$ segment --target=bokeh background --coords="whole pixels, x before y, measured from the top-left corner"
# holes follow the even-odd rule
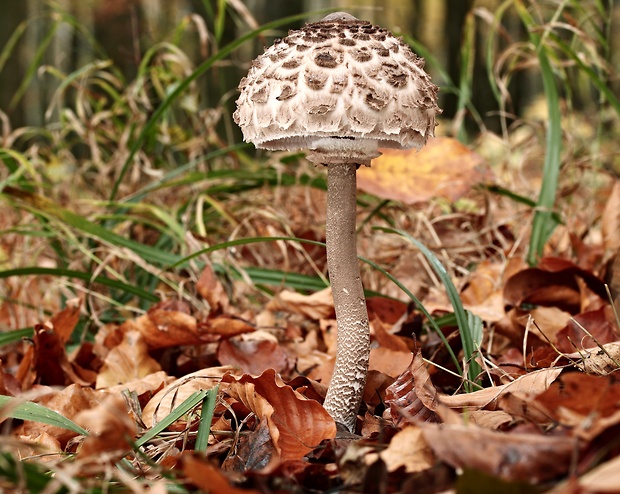
[[[491,130],[499,129],[498,104],[488,83],[499,60],[487,60],[490,39],[496,52],[510,46],[514,56],[527,40],[527,32],[514,10],[506,8],[508,2],[497,0],[137,0],[3,0],[3,11],[0,17],[0,45],[3,49],[0,61],[0,109],[7,114],[13,127],[43,125],[49,102],[58,86],[58,78],[53,72],[68,74],[96,60],[111,60],[127,81],[135,77],[145,53],[157,43],[168,42],[178,45],[195,65],[235,38],[267,22],[306,12],[308,21],[319,20],[324,14],[321,9],[337,8],[378,24],[406,37],[423,55],[431,54],[433,58],[427,65],[435,80],[442,87],[441,102],[446,120],[453,118],[458,108],[456,88],[465,71],[474,83],[471,87],[471,102]],[[200,80],[205,105],[211,107],[221,104],[231,111],[235,87],[251,59],[276,37],[284,35],[287,29],[299,27],[304,21],[298,20],[283,28],[272,30],[246,44],[218,67],[218,72]],[[601,56],[612,66],[620,66],[620,30],[611,28],[620,21],[620,5],[612,0],[587,0],[582,2],[583,16],[572,10],[573,19],[566,16],[551,21],[565,24],[567,34],[572,25],[592,34],[593,41],[599,35],[610,40]],[[511,98],[506,109],[518,116],[541,94],[542,82],[532,63],[515,60],[497,70],[511,71],[508,89]],[[599,96],[582,74],[568,72],[566,76],[584,79],[571,85],[571,100],[577,110],[596,111]],[[544,18],[566,1],[524,2]],[[609,81],[617,94],[620,87],[618,81]],[[501,11],[501,28],[493,23]],[[592,21],[592,12],[597,12],[599,18]],[[466,126],[473,123],[465,119]]]

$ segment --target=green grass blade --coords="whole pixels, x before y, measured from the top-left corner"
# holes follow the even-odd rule
[[[207,395],[202,402],[202,411],[195,444],[195,451],[206,455],[212,420],[219,390],[219,386],[216,386],[208,391]]]
[[[466,362],[469,362],[468,373],[469,381],[475,383],[481,371],[480,365],[475,361],[475,357],[481,344],[482,331],[476,327],[470,327],[470,319],[466,311],[463,307],[459,294],[449,275],[441,263],[433,253],[424,245],[405,231],[381,227],[377,227],[378,230],[399,235],[403,237],[418,248],[426,258],[435,272],[442,282],[445,288],[449,299],[453,308],[459,330]],[[468,391],[473,390],[469,382],[465,382],[465,386]]]
[[[158,435],[175,422],[188,413],[202,402],[203,402],[209,391],[205,390],[201,390],[195,392],[186,399],[167,416],[146,432],[145,434],[135,441],[135,446],[140,447]]]
[[[65,417],[54,411],[35,403],[31,402],[23,401],[18,398],[0,395],[0,416],[43,423],[63,428],[77,433],[81,435],[87,436],[89,432],[84,429]]]
[[[536,49],[543,81],[543,87],[548,109],[548,122],[546,138],[546,153],[542,171],[543,178],[534,216],[527,260],[531,266],[536,265],[543,254],[545,245],[554,229],[557,225],[553,218],[553,211],[557,190],[561,163],[562,137],[560,104],[559,97],[552,66],[548,56],[548,51],[541,36],[534,30],[537,26],[535,22],[521,0],[516,0],[515,4],[521,20],[528,30],[530,39]]]
[[[83,280],[89,283],[96,283],[137,296],[147,301],[156,302],[160,300],[157,296],[137,286],[132,285],[102,276],[97,276],[93,277],[91,273],[60,268],[48,268],[33,266],[0,271],[0,279],[15,276],[24,276],[35,275],[64,277]]]
[[[4,332],[0,333],[0,346],[2,346],[20,341],[25,338],[31,338],[34,334],[34,328],[24,328],[17,330]]]

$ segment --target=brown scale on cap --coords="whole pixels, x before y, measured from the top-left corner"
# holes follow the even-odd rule
[[[239,85],[240,95],[233,118],[243,131],[245,141],[253,142],[259,148],[275,150],[295,150],[308,149],[314,152],[307,158],[320,163],[349,162],[356,159],[359,164],[369,164],[370,160],[380,155],[378,148],[420,148],[433,133],[436,122],[435,118],[441,111],[436,104],[437,88],[423,69],[424,61],[411,51],[408,45],[384,29],[345,13],[334,13],[315,23],[308,24],[299,30],[290,31],[286,37],[277,41],[255,60],[248,74]]]

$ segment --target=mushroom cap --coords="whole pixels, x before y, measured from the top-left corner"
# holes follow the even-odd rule
[[[289,31],[287,38],[277,40],[254,60],[248,74],[239,84],[240,95],[233,118],[242,130],[245,141],[254,143],[257,148],[272,150],[312,150],[307,159],[319,163],[347,163],[370,164],[370,160],[379,156],[378,147],[401,149],[421,148],[434,132],[436,117],[441,112],[436,103],[438,89],[424,70],[424,60],[416,55],[402,39],[394,37],[390,32],[366,21],[359,20],[347,13],[337,12],[327,16],[319,22],[308,24],[300,30]]]

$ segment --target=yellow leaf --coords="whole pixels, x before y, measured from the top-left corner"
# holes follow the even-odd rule
[[[431,138],[425,147],[418,152],[414,150],[399,150],[389,149],[383,150],[383,155],[373,161],[371,167],[361,167],[357,174],[358,188],[382,198],[410,204],[427,201],[435,197],[443,197],[453,202],[462,196],[474,185],[486,179],[487,173],[483,172],[484,159],[455,139],[444,137]]]

